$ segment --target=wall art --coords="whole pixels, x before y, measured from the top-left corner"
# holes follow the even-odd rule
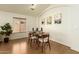
[[[50,17],[47,17],[47,24],[52,24],[52,16],[48,16]]]
[[[61,24],[62,20],[62,15],[63,14],[59,13],[55,15],[54,16],[54,23],[57,24]]]

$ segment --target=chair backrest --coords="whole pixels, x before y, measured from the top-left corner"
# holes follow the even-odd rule
[[[32,28],[33,33],[34,32],[34,28]]]
[[[41,31],[43,31],[43,28],[41,26]]]
[[[49,35],[48,33],[44,39],[45,40],[48,42],[49,42]]]
[[[38,27],[37,29],[36,27],[36,31],[39,31]]]

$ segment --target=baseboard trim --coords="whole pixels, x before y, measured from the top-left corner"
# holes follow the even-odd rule
[[[72,47],[67,45],[55,40],[51,40],[53,41],[63,45],[69,48],[70,49],[74,50],[75,51],[79,52],[79,49],[76,49]]]
[[[74,49],[76,48],[71,47],[71,49],[76,51],[79,52],[79,49]]]
[[[13,40],[24,39],[29,37],[23,37],[25,38],[21,38],[11,39],[9,40]]]
[[[60,42],[55,40],[50,40],[56,42],[69,48],[70,50],[71,47]]]

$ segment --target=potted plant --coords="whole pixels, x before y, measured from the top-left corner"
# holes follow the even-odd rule
[[[10,24],[8,23],[4,24],[6,25],[1,26],[1,30],[0,34],[4,35],[4,41],[6,44],[9,40],[10,33],[11,35],[12,33],[12,28]]]

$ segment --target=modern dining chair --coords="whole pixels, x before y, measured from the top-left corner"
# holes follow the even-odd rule
[[[30,46],[32,47],[33,44],[36,44],[38,38],[37,37],[35,33],[36,32],[34,32],[30,34]]]
[[[50,51],[51,49],[49,38],[49,34],[45,36],[40,36],[38,40],[38,46],[40,46],[41,44],[42,48],[42,53],[43,51],[46,46],[49,46]]]
[[[33,32],[35,31],[33,27],[32,30],[32,31],[28,33],[28,43],[32,40],[30,39],[32,35]]]

